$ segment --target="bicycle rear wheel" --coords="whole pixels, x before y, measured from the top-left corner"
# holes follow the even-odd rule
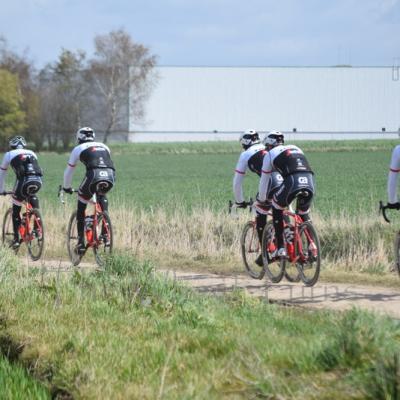
[[[286,260],[282,258],[277,259],[273,256],[277,249],[277,245],[276,240],[274,227],[272,222],[270,220],[265,227],[263,234],[262,247],[262,251],[264,267],[266,273],[268,277],[273,283],[277,283],[281,281],[284,275],[285,269]]]
[[[296,264],[300,272],[301,279],[306,286],[314,286],[319,277],[321,257],[320,243],[315,229],[310,222],[303,222],[299,228],[299,236],[297,244],[297,249],[299,258],[297,264]]]
[[[257,279],[261,279],[264,277],[265,273],[263,266],[258,266],[255,262],[257,258],[261,253],[260,245],[255,223],[250,221],[245,224],[243,229],[240,241],[242,258],[247,272],[252,278]]]
[[[78,244],[77,220],[76,216],[78,212],[74,211],[71,216],[69,221],[67,233],[67,247],[70,260],[73,266],[78,266],[84,254],[79,254],[75,251]]]
[[[13,242],[14,236],[12,217],[12,208],[9,208],[6,212],[3,219],[2,234],[2,242],[5,247],[10,247],[11,243]],[[17,253],[19,249],[19,247],[18,247],[14,249],[14,252]]]
[[[30,256],[33,261],[37,261],[41,256],[43,251],[44,245],[44,232],[43,223],[39,209],[32,209],[29,213],[27,222],[28,230],[27,234],[29,234],[27,244],[28,252]]]
[[[113,233],[111,221],[109,216],[107,212],[103,212],[98,214],[97,220],[97,224],[94,232],[96,244],[93,248],[94,253],[96,262],[100,267],[104,266],[107,259],[110,255],[112,251],[113,245]]]
[[[400,275],[400,232],[398,232],[396,236],[395,243],[395,267],[399,275]]]

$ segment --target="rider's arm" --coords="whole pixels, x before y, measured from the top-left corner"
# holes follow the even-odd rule
[[[263,163],[259,185],[259,189],[258,200],[261,202],[265,202],[267,199],[267,194],[270,183],[272,170],[271,158],[269,153],[267,153],[263,159]]]
[[[244,202],[244,198],[243,193],[242,184],[247,168],[247,163],[243,156],[241,155],[236,166],[233,181],[233,189],[235,200],[236,203],[240,203]]]
[[[390,166],[390,170],[388,176],[388,188],[387,186],[388,194],[388,202],[392,204],[398,202],[397,195],[397,181],[398,175],[400,171],[400,146],[396,146],[392,153],[392,156]]]
[[[5,188],[4,189],[6,174],[7,176],[7,170],[10,162],[9,157],[9,153],[6,153],[0,166],[0,192],[4,192]]]
[[[76,147],[72,152],[68,161],[68,164],[64,172],[63,188],[67,189],[71,188],[73,175],[76,165],[79,159],[79,154]]]

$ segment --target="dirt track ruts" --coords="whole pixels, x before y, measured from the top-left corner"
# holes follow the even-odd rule
[[[344,310],[357,307],[371,311],[385,314],[400,320],[400,290],[392,288],[352,284],[318,282],[312,289],[299,284],[286,283],[272,284],[265,280],[255,280],[245,275],[240,274],[234,275],[221,275],[204,272],[195,272],[158,268],[157,270],[171,278],[181,281],[202,293],[221,294],[231,291],[236,288],[244,289],[251,295],[262,297],[269,301],[289,305],[299,306],[314,309],[321,309]],[[69,263],[65,261],[53,260],[41,261],[34,263],[26,260],[28,266],[34,266],[54,272],[60,269],[64,271],[73,270]],[[82,263],[80,269],[93,268],[94,264]]]

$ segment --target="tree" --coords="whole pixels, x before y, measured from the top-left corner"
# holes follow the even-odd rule
[[[21,109],[21,104],[22,98],[18,78],[17,76],[12,74],[8,71],[0,68],[0,136],[2,143],[2,147],[4,147],[7,138],[13,135],[21,133],[26,127],[25,120],[25,114]]]
[[[26,124],[25,129],[21,132],[28,140],[32,140],[35,144],[36,148],[39,149],[42,145],[43,138],[40,129],[40,99],[38,91],[37,74],[32,62],[28,58],[26,50],[21,56],[9,49],[7,41],[4,37],[0,37],[0,68],[7,70],[18,77],[22,97],[21,102],[21,107],[26,115]]]
[[[60,141],[64,150],[68,148],[74,136],[74,133],[81,124],[83,111],[88,107],[87,85],[84,79],[84,66],[85,54],[79,50],[75,53],[63,48],[57,62],[48,65],[40,72],[40,87],[42,108],[41,112],[42,130],[45,134],[50,148],[55,149]]]
[[[141,44],[135,43],[128,33],[121,29],[105,35],[99,35],[95,37],[95,56],[90,62],[90,76],[96,87],[98,106],[100,108],[101,124],[104,131],[104,142],[106,143],[113,131],[128,129],[129,113],[136,119],[142,118],[144,114],[144,104],[151,91],[156,78],[153,72],[156,61],[155,55],[150,54],[150,50]]]

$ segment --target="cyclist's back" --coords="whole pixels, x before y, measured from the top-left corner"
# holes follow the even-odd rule
[[[110,154],[110,150],[104,143],[94,142],[95,135],[94,131],[89,127],[78,129],[77,136],[77,140],[79,144],[72,150],[64,176],[63,188],[65,192],[72,193],[71,187],[74,170],[79,160],[86,166],[86,174],[79,188],[78,195],[77,220],[77,227],[79,240],[77,252],[83,252],[85,247],[84,230],[84,221],[86,208],[92,196],[96,194],[103,211],[108,212],[108,202],[106,194],[113,187],[115,179],[115,169]]]
[[[39,209],[39,200],[36,195],[42,185],[42,171],[38,163],[37,156],[32,150],[26,149],[27,144],[25,140],[22,136],[17,136],[10,139],[9,144],[10,150],[5,154],[0,167],[0,192],[4,192],[5,179],[8,167],[11,166],[16,175],[16,180],[13,191],[14,193],[12,198],[13,208],[13,221],[14,239],[11,246],[16,249],[20,244],[19,231],[19,227],[21,223],[21,218],[20,213],[23,201],[29,201],[33,208]]]

